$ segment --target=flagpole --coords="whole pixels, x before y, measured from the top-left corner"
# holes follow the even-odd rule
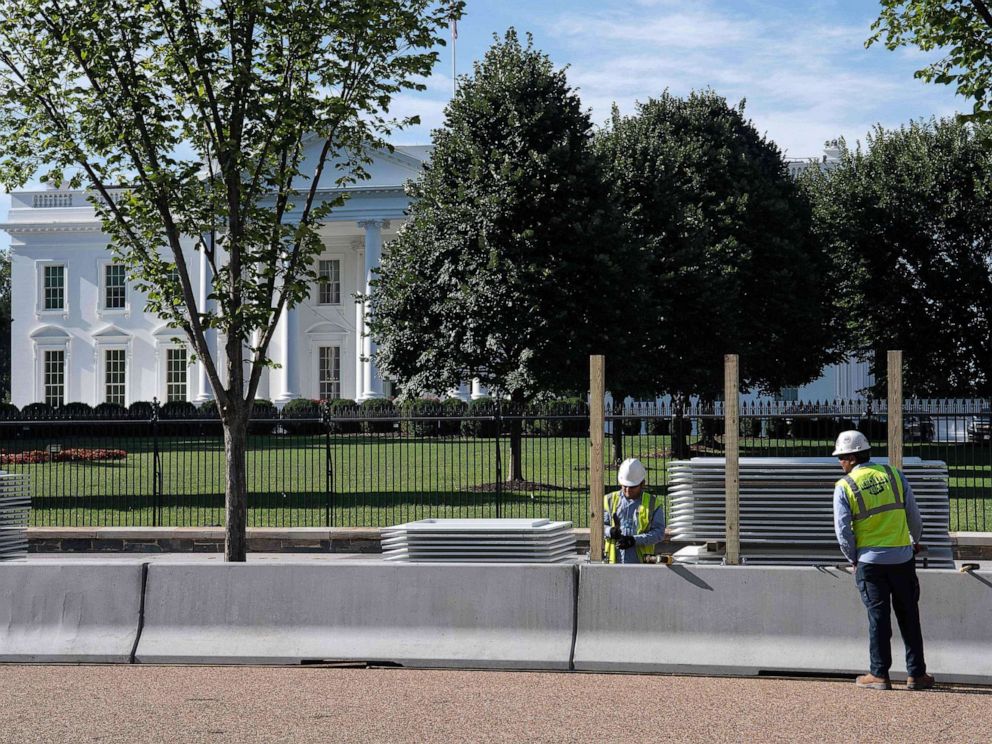
[[[457,50],[457,21],[453,18],[450,23],[452,50],[452,70],[453,98],[457,92],[456,54]]]

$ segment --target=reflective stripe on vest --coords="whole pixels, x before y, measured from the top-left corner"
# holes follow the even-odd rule
[[[863,465],[838,481],[844,486],[852,512],[852,523],[857,547],[900,547],[913,544],[909,533],[901,482],[895,470],[889,466]]]
[[[640,498],[641,502],[637,509],[636,515],[637,523],[637,534],[643,534],[649,531],[651,523],[651,519],[656,507],[653,495],[642,493]],[[604,496],[604,508],[611,517],[616,513],[621,495],[620,490]],[[607,563],[618,563],[618,550],[614,540],[607,537],[605,541]],[[639,560],[643,563],[645,555],[653,555],[655,551],[655,545],[636,545],[635,547]]]

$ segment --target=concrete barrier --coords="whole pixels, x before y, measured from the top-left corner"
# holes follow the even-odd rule
[[[536,669],[568,669],[573,631],[576,569],[571,565],[436,565],[357,562],[345,564],[150,564],[145,601],[145,623],[135,659],[142,663],[298,663],[308,661],[388,662],[407,666]]]
[[[18,563],[0,566],[0,662],[128,662],[138,631],[141,595],[142,566],[138,564],[79,564],[47,562],[43,564]]]
[[[582,565],[580,574],[574,667],[578,670],[753,675],[764,673],[864,673],[868,663],[867,618],[851,574],[835,569],[775,567],[747,568]],[[992,572],[920,571],[922,624],[929,671],[942,680],[992,684]],[[905,676],[903,645],[893,619],[893,677]]]

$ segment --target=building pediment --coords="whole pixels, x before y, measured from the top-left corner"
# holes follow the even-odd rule
[[[69,334],[63,329],[52,325],[45,325],[37,329],[30,334],[31,338],[36,341],[68,341],[70,338]]]
[[[107,343],[118,342],[125,342],[131,339],[131,334],[113,325],[109,325],[92,334],[95,341]]]
[[[368,179],[363,179],[344,187],[346,191],[351,188],[362,191],[379,190],[401,190],[407,182],[419,178],[427,151],[426,147],[406,147],[393,150],[368,150],[366,154],[370,161],[362,166],[368,175]],[[343,188],[338,184],[338,180],[344,173],[343,168],[347,167],[344,158],[330,156],[324,166],[318,186],[319,190],[337,190]],[[316,167],[324,141],[312,136],[305,144],[304,157],[301,169],[304,174],[311,176],[316,172]],[[300,184],[299,188],[305,188],[305,184]]]
[[[325,321],[316,324],[306,329],[305,333],[310,336],[320,335],[341,334],[347,333],[348,329],[336,323],[329,321]]]

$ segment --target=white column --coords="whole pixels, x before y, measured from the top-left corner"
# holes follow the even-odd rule
[[[281,351],[279,362],[282,368],[282,389],[278,401],[283,404],[300,396],[298,367],[299,345],[297,322],[298,311],[294,308],[286,308],[280,321],[280,331]]]
[[[212,275],[209,262],[205,251],[201,249],[199,253],[199,281],[197,302],[201,312],[206,312],[213,307],[213,302],[207,299],[210,292]],[[201,404],[214,398],[213,390],[203,360],[197,363],[198,387],[198,394],[194,402]],[[220,358],[217,353],[216,332],[213,328],[209,328],[203,332],[206,344],[216,363]]]
[[[364,302],[355,302],[355,311],[354,363],[355,367],[354,389],[350,396],[357,401],[361,399],[364,388],[363,378],[364,370],[364,365],[362,361],[363,352],[364,314]],[[356,249],[356,263],[354,275],[355,285],[355,292],[360,293],[364,291],[364,253],[363,249]]]
[[[365,230],[364,243],[364,280],[361,292],[367,295],[371,293],[371,282],[373,278],[373,269],[378,267],[381,261],[382,243],[381,231],[385,223],[385,220],[366,220],[358,223]],[[383,390],[383,382],[375,361],[376,346],[363,326],[362,333],[362,385],[361,400],[384,397]],[[367,324],[368,308],[363,308],[363,319]]]
[[[488,392],[477,378],[472,380],[471,387],[471,392],[470,396],[471,400],[476,400],[487,396]]]

